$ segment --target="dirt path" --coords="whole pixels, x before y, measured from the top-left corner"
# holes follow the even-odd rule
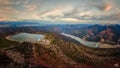
[[[32,49],[33,53],[34,63],[37,63],[37,56],[35,44],[33,42],[33,46]]]

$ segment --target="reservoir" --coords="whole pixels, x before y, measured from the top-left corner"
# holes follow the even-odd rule
[[[20,34],[16,34],[14,35],[9,37],[10,40],[21,42],[37,42],[43,39],[45,36],[40,34],[36,34],[26,33],[18,33]]]

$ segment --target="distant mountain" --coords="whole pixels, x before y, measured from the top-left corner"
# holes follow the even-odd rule
[[[54,26],[53,30],[56,32],[63,32],[77,36],[85,40],[98,42],[102,42],[112,44],[119,44],[120,42],[120,35],[119,37],[120,33],[120,25],[118,24],[104,25],[97,24],[93,25],[79,24],[75,25],[77,24],[73,24],[71,25],[63,25],[59,26],[61,25],[55,26]]]
[[[43,23],[41,20],[41,22],[35,21],[36,22],[32,21],[26,21],[22,22],[0,22],[0,27],[20,27],[24,28],[22,27],[26,28],[21,30],[25,31],[23,30],[27,29],[33,29],[35,31],[48,31],[57,33],[61,33],[63,32],[65,33],[74,35],[80,37],[82,39],[89,41],[101,42],[105,43],[114,44],[119,44],[120,42],[120,35],[119,37],[120,33],[120,25],[118,24],[108,24],[110,25],[104,24],[47,24],[47,22]],[[40,26],[42,27],[39,27]]]
[[[104,25],[105,26],[97,25],[93,25],[95,26],[91,26],[87,31],[86,37],[88,37],[86,39],[90,41],[104,42],[114,44],[119,44],[120,40],[119,42],[120,39],[120,35],[119,37],[120,33],[120,25],[108,25],[110,26],[106,25],[108,26]]]
[[[2,26],[7,27],[9,26],[14,27],[27,26],[41,26],[46,25],[46,24],[38,22],[29,21],[26,21],[22,22],[0,22],[0,27],[4,27]]]

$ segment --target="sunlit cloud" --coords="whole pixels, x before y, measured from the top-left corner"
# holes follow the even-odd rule
[[[83,22],[85,21],[74,18],[62,18],[59,20],[66,22],[76,22],[74,23],[79,22]]]
[[[104,9],[106,11],[108,11],[113,8],[112,7],[111,5],[106,5]]]
[[[0,21],[6,21],[8,18],[2,15],[0,15]]]

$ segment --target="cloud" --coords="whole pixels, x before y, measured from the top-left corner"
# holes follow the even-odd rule
[[[61,18],[58,20],[66,22],[84,22],[84,20],[82,20],[75,18]]]
[[[114,7],[112,5],[108,4],[105,4],[101,5],[97,5],[96,7],[101,11],[109,11]]]
[[[112,11],[118,7],[116,1],[118,0],[95,0],[97,1],[92,2],[94,1],[90,2],[88,2],[88,6],[89,5],[94,8],[98,9],[99,11],[103,11],[107,12],[112,10]]]
[[[103,7],[102,12],[100,9],[100,11],[96,9],[93,9],[91,10],[87,8],[86,10],[86,8],[78,10],[80,9],[77,7],[66,7],[62,8],[64,7],[56,7],[53,9],[42,12],[41,11],[38,15],[37,13],[37,17],[39,20],[54,21],[63,21],[66,22],[64,21],[69,22],[83,22],[81,23],[85,22],[83,23],[94,21],[92,22],[97,22],[95,21],[100,22],[107,22],[112,20],[110,19],[114,20],[118,20],[120,17],[116,16],[118,15],[114,15],[115,13],[114,12],[110,13],[112,12],[105,12],[110,10],[113,8],[110,8],[110,5],[107,5]],[[66,8],[67,9],[63,9],[65,8]],[[112,21],[115,22],[117,21]],[[113,14],[114,16],[113,18]]]
[[[41,17],[58,17],[59,15],[59,17],[63,16],[63,10],[57,9],[53,9],[53,10],[46,12],[43,13],[45,14],[40,14]]]
[[[12,5],[23,4],[21,5],[26,4],[30,1],[28,0],[0,0],[0,4],[4,5],[8,5],[8,6]]]
[[[87,22],[104,22],[104,23],[108,22],[112,22],[114,23],[120,21],[119,18],[120,20],[120,0],[0,0],[0,15],[4,15],[5,17],[2,17],[1,16],[1,20],[4,19],[4,21],[6,16],[7,16],[6,20],[29,20],[34,19],[34,20],[51,21],[70,22],[78,22],[82,23]]]
[[[0,4],[8,5],[11,4],[10,0],[0,0]]]
[[[66,7],[66,9],[65,9],[61,7],[56,7],[58,8],[54,8],[50,10],[49,10],[39,13],[39,15],[36,15],[40,17],[39,19],[43,20],[52,21],[67,21],[65,22],[70,21],[76,21],[78,19],[68,18],[63,18],[65,13],[67,13],[71,11],[72,10],[74,9],[71,7]]]
[[[111,5],[105,5],[104,7],[104,11],[108,11],[113,8],[112,7]]]
[[[11,15],[14,15],[19,13],[21,12],[11,7],[3,7],[1,8],[0,9],[0,14],[9,15],[7,16]]]
[[[6,21],[8,18],[2,15],[0,15],[0,21]]]
[[[34,10],[38,7],[35,5],[28,5],[25,7],[29,10]]]

